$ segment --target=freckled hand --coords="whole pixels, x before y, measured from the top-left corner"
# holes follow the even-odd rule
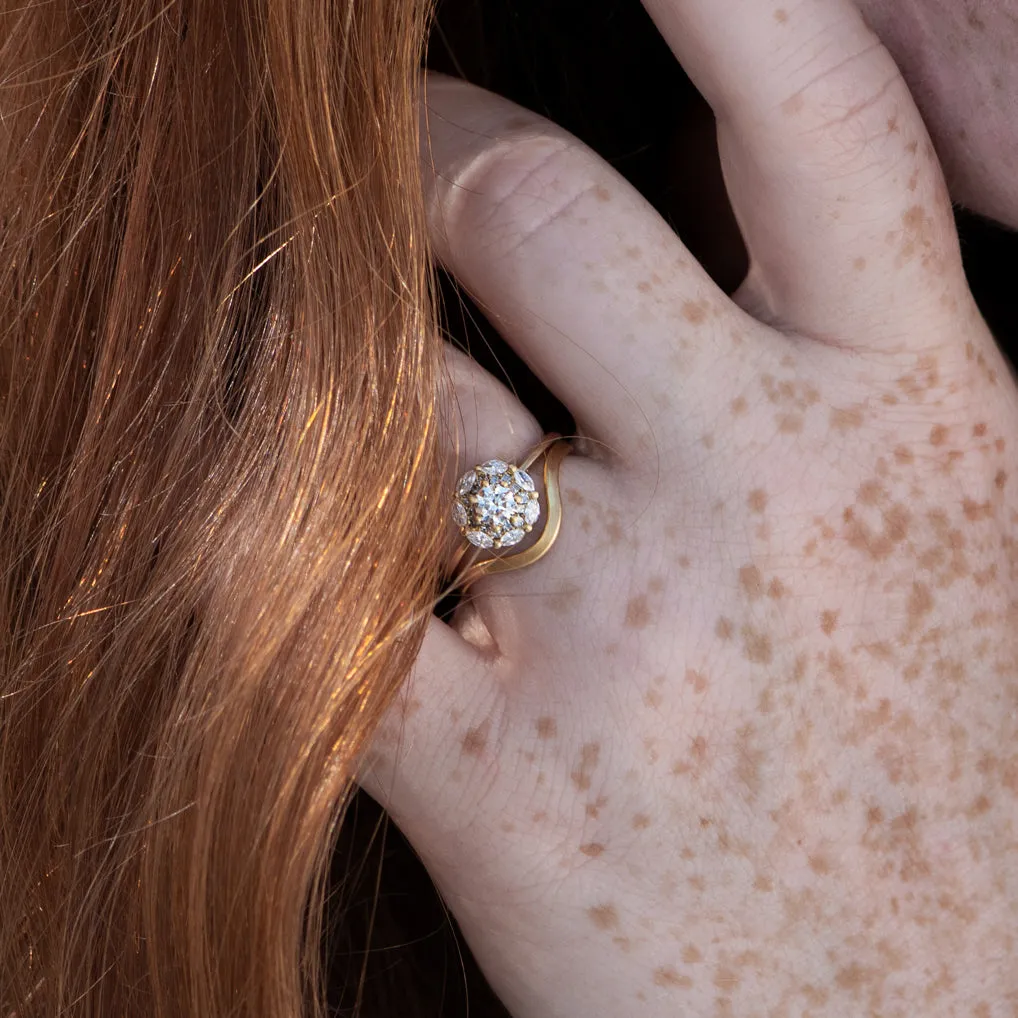
[[[1018,923],[1018,558],[1014,444],[1018,433],[1018,393],[965,285],[948,197],[924,127],[894,64],[847,1],[645,0],[652,17],[717,114],[725,179],[751,255],[751,273],[732,301],[719,291],[654,210],[607,166],[558,128],[488,92],[433,76],[422,123],[436,253],[577,420],[589,444],[562,464],[563,531],[548,556],[525,570],[480,580],[450,626],[433,620],[407,694],[366,756],[361,779],[412,839],[490,979],[516,1018],[800,1014],[1005,1015],[1018,998],[1012,958]],[[450,475],[489,458],[517,459],[540,438],[532,416],[468,358],[449,352],[462,457]]]

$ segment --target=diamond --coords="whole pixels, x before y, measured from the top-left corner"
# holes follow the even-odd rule
[[[530,501],[524,509],[524,519],[527,525],[533,525],[540,517],[541,512],[539,503],[536,501]]]
[[[505,534],[502,538],[501,541],[503,548],[517,544],[524,539],[525,533],[523,529],[514,529]]]
[[[474,470],[471,470],[463,476],[458,483],[457,492],[460,495],[466,495],[470,493],[478,483],[478,476]]]
[[[469,519],[467,511],[463,504],[458,501],[454,501],[452,511],[452,518],[456,525],[460,527],[464,527],[468,525]]]
[[[535,491],[535,484],[531,476],[525,471],[519,468],[513,467],[511,471],[512,476],[518,486],[527,492],[531,492]]]
[[[488,549],[494,547],[494,540],[486,533],[482,531],[470,531],[465,534],[466,539],[472,544],[483,549]]]
[[[488,474],[497,476],[506,473],[508,469],[508,465],[504,461],[493,459],[481,465],[480,469]]]

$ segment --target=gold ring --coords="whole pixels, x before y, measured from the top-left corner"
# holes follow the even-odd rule
[[[562,508],[558,482],[559,466],[572,447],[559,435],[548,435],[517,465],[498,460],[491,460],[472,469],[460,479],[452,507],[453,518],[463,535],[475,549],[499,549],[512,546],[522,541],[542,515],[535,484],[527,471],[541,456],[545,456],[543,475],[546,497],[545,523],[537,541],[524,551],[495,557],[467,565],[453,585],[462,589],[482,576],[510,572],[534,564],[546,555],[558,537],[561,528]],[[472,548],[464,548],[454,566],[454,570]]]

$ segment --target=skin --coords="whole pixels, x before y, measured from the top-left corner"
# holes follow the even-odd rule
[[[574,413],[585,439],[562,467],[564,531],[538,565],[478,582],[450,626],[433,619],[405,699],[391,714],[365,760],[361,780],[392,814],[422,856],[495,988],[517,1018],[908,1015],[1002,1018],[1018,1010],[1018,752],[1018,392],[964,281],[947,189],[928,134],[896,65],[851,4],[840,0],[646,0],[660,30],[716,111],[726,180],[753,265],[734,302],[719,291],[652,209],[602,162],[552,125],[472,86],[432,78],[426,108],[431,216],[435,249],[542,379]],[[468,360],[449,358],[460,455],[450,474],[494,455],[517,460],[540,436],[528,411]]]
[[[954,198],[981,213],[1018,229],[1018,117],[1014,116],[1018,95],[1018,3],[1010,0],[861,0],[859,6],[898,62],[931,130]]]

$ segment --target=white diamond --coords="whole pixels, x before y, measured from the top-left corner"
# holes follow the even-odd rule
[[[524,519],[528,525],[533,525],[540,517],[541,512],[539,503],[536,501],[530,501],[527,505],[524,511]]]
[[[486,549],[492,548],[494,543],[493,539],[487,534],[482,531],[472,531],[465,534],[468,541],[479,548]]]
[[[511,470],[513,478],[519,487],[528,492],[535,492],[535,484],[532,478],[526,471],[515,467]]]
[[[520,529],[515,529],[508,532],[501,540],[502,546],[507,547],[517,544],[522,541],[525,535],[524,531]]]
[[[501,460],[493,459],[483,464],[480,469],[491,475],[497,476],[506,472],[508,468],[507,464]]]
[[[454,501],[452,511],[452,517],[457,526],[463,527],[467,525],[469,520],[466,508],[459,501]]]
[[[460,479],[457,489],[458,495],[465,495],[469,494],[478,482],[478,478],[476,472],[472,469]]]

